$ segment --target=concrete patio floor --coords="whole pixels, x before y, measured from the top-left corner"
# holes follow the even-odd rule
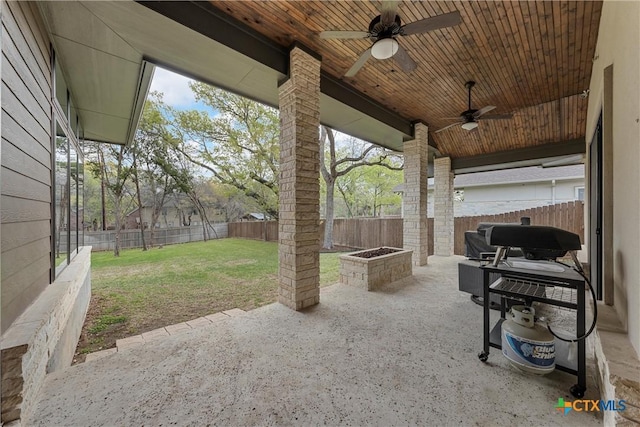
[[[545,377],[530,376],[512,369],[497,349],[493,349],[486,364],[479,361],[476,354],[482,349],[482,308],[469,301],[469,295],[457,291],[457,263],[462,257],[429,257],[429,266],[414,269],[414,276],[372,293],[338,284],[321,289],[321,304],[299,313],[277,303],[179,334],[146,343],[49,375],[31,417],[23,420],[23,425],[64,426],[131,425],[432,425],[602,425],[595,413],[570,411],[566,416],[554,408],[559,397],[574,401],[568,390],[577,380],[571,375],[557,371]],[[593,364],[589,364],[586,399],[598,399]]]

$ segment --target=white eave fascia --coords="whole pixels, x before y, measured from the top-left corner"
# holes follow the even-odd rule
[[[129,121],[129,126],[125,143],[127,145],[131,145],[133,141],[142,113],[145,101],[146,101],[155,70],[155,65],[146,59],[143,59],[141,66],[139,79],[131,117]]]

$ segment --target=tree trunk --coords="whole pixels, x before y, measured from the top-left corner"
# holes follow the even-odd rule
[[[324,240],[323,244],[323,248],[328,249],[333,249],[333,233],[334,211],[334,192],[335,182],[332,178],[326,182],[327,187],[326,190],[326,207]]]
[[[157,223],[160,216],[161,211],[162,207],[162,203],[164,203],[164,199],[163,197],[162,202],[159,207],[156,201],[154,199],[154,206],[153,208],[151,221],[150,228],[150,247],[154,247],[155,243],[155,224]]]
[[[104,155],[100,155],[99,151],[99,159],[101,171],[101,213],[102,231],[106,231],[106,211],[105,204],[106,200],[105,195],[105,185],[106,187],[105,178],[105,168],[106,168],[105,164]]]
[[[134,150],[133,157],[133,170],[136,188],[137,197],[138,201],[138,214],[140,226],[141,242],[142,240],[143,251],[147,251],[147,246],[145,237],[144,224],[142,213],[143,208],[138,177],[137,165],[135,152]]]
[[[208,228],[209,223],[208,219],[206,215],[206,211],[200,200],[197,195],[193,193],[189,193],[188,195],[196,209],[202,221],[203,233],[203,241],[207,241],[210,240],[210,236]]]
[[[157,195],[157,191],[153,201],[154,205],[153,206],[151,219],[150,230],[150,247],[153,247],[155,243],[155,224],[157,223],[164,205],[166,195],[166,191],[167,190],[163,190],[160,200],[158,200]],[[166,189],[166,183],[164,188]]]
[[[120,211],[120,199],[117,195],[114,199],[115,223],[115,231],[114,254],[115,257],[119,257],[120,253],[120,240],[121,234]]]

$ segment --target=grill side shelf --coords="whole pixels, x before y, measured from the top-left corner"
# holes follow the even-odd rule
[[[577,309],[577,292],[575,288],[557,284],[549,284],[502,276],[495,281],[490,285],[491,291],[499,294],[518,299],[526,298],[531,300],[563,307],[571,309]]]

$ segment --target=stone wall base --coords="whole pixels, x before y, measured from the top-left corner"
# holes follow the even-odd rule
[[[0,350],[0,357],[2,365],[1,416],[1,424],[19,420],[28,414],[45,379],[46,374],[67,367],[71,365],[89,303],[91,291],[91,247],[81,247],[78,254],[63,271],[55,282],[48,286],[34,302],[10,327],[3,335]]]
[[[624,400],[626,408],[624,411],[602,411],[605,426],[628,426],[640,424],[640,361],[628,338],[627,334],[618,319],[613,307],[599,304],[598,309],[598,323],[592,340],[597,372],[597,380],[601,394],[600,398],[605,401],[612,400],[617,401]]]

